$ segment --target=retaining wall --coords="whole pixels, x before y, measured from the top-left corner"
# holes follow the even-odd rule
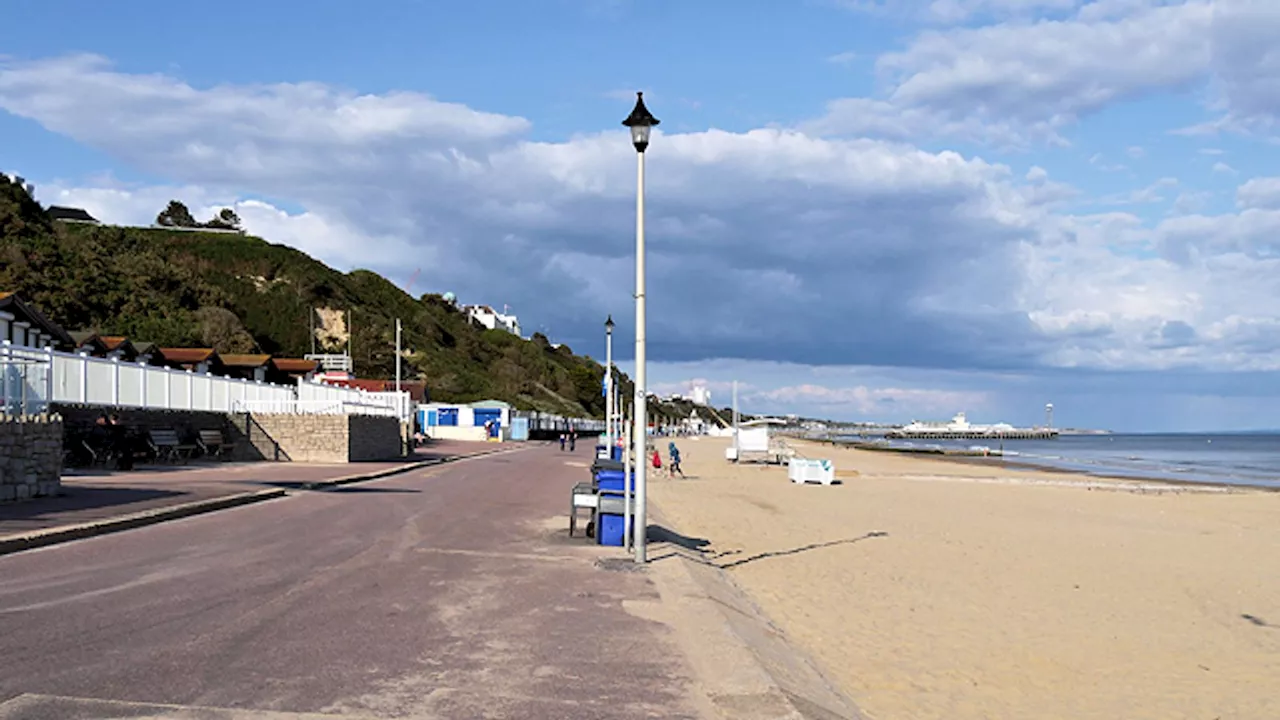
[[[254,413],[229,416],[236,434],[244,439],[237,449],[238,459],[290,462],[338,463],[397,459],[405,456],[404,427],[396,418],[381,416],[343,415],[307,415]]]
[[[0,415],[0,503],[55,495],[59,493],[63,454],[63,420],[58,414],[44,414],[31,416],[18,416]]]

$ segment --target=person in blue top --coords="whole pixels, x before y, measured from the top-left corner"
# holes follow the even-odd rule
[[[669,477],[674,478],[675,474],[679,473],[682,478],[686,477],[680,465],[681,461],[680,452],[673,441],[668,445],[670,461],[669,459],[668,469]]]

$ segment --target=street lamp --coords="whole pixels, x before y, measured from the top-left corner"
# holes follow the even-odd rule
[[[649,144],[651,128],[660,124],[644,105],[642,92],[637,92],[637,101],[630,115],[621,123],[630,129],[632,142],[637,152],[638,161],[636,215],[635,365],[633,417],[634,421],[633,439],[634,443],[636,495],[635,522],[635,561],[642,564],[646,562],[646,474],[647,424],[646,358],[645,255],[644,218],[645,174],[645,152]]]
[[[612,349],[612,334],[615,326],[610,313],[605,323],[606,335],[606,374],[604,387],[606,398],[606,445],[611,459],[614,440],[613,412],[614,414],[613,396]]]

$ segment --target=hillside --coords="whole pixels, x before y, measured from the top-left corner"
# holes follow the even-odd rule
[[[388,378],[394,375],[394,321],[402,319],[405,378],[425,381],[432,399],[447,401],[504,400],[518,407],[577,416],[603,417],[602,365],[563,346],[555,348],[540,334],[528,340],[475,324],[438,294],[413,298],[378,274],[365,270],[341,273],[295,249],[243,234],[56,223],[16,184],[0,176],[0,288],[21,293],[69,330],[90,329],[170,346],[207,346],[224,353],[257,350],[281,356],[301,356],[311,351],[312,325],[324,326],[322,349],[339,351],[346,345],[345,313],[350,312],[352,353],[359,377]],[[663,404],[650,411],[666,417],[688,416],[690,408]],[[624,379],[624,398],[631,394],[630,380]],[[312,307],[321,310],[313,320]]]

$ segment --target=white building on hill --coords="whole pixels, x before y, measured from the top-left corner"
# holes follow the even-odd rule
[[[691,398],[694,403],[705,406],[709,406],[711,402],[711,393],[705,386],[697,385],[692,388]]]
[[[492,307],[485,305],[467,305],[462,308],[463,312],[470,318],[489,329],[501,329],[518,336],[522,336],[517,316],[497,312]]]

